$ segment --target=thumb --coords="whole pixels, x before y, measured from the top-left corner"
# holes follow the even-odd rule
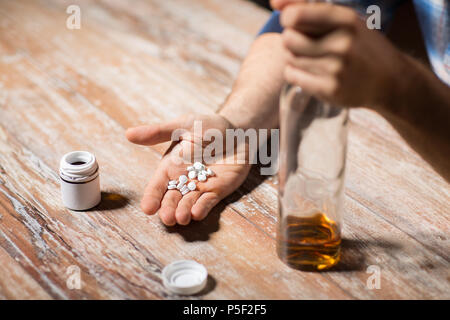
[[[135,127],[127,129],[126,134],[127,139],[131,142],[136,144],[145,145],[152,145],[165,142],[170,141],[173,131],[184,128],[183,122],[177,120],[172,121],[161,124],[147,125]]]

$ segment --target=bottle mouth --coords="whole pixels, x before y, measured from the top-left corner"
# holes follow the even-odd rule
[[[60,174],[61,178],[67,181],[76,182],[85,182],[94,178],[98,175],[98,165],[95,157],[92,153],[85,151],[74,151],[64,155],[60,162]]]

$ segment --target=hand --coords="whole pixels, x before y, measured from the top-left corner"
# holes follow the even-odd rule
[[[360,19],[355,11],[346,7],[324,3],[306,3],[283,0],[273,0],[272,5],[276,8],[282,10],[280,21],[284,28],[282,39],[289,56],[287,65],[284,72],[285,80],[301,87],[306,91],[326,101],[343,106],[367,106],[375,108],[389,105],[391,97],[398,91],[408,69],[405,55],[399,51],[378,31],[368,29],[364,21]]]
[[[149,215],[154,214],[159,210],[159,217],[165,225],[170,226],[177,224],[186,225],[192,220],[203,220],[212,208],[221,200],[230,194],[241,185],[249,173],[250,167],[248,163],[244,164],[228,163],[225,150],[217,163],[208,163],[207,167],[212,169],[216,175],[209,177],[206,181],[197,183],[197,189],[183,196],[177,189],[167,191],[168,180],[176,180],[182,174],[188,174],[186,169],[189,164],[178,158],[180,151],[184,155],[189,153],[194,155],[193,148],[199,148],[203,151],[209,141],[201,143],[199,137],[194,134],[194,121],[201,121],[203,132],[211,128],[218,130],[225,136],[225,129],[232,129],[231,123],[222,116],[216,114],[205,116],[185,116],[163,124],[137,127],[128,129],[126,133],[128,140],[134,143],[144,145],[153,145],[171,140],[173,132],[178,129],[187,130],[180,137],[180,141],[173,144],[163,157],[156,171],[146,187],[141,203],[142,210]],[[248,148],[238,149],[233,152],[234,156],[247,156]],[[245,154],[240,155],[235,152],[244,152]]]

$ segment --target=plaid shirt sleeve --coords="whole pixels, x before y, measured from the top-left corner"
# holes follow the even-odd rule
[[[415,9],[419,20],[430,62],[435,73],[445,83],[450,86],[450,5],[449,0],[414,0]],[[335,0],[334,3],[351,7],[358,11],[361,15],[365,16],[367,7],[373,4],[380,6],[381,10],[382,29],[385,30],[399,5],[406,0]],[[269,32],[276,32],[280,33],[283,29],[279,22],[279,11],[274,11],[270,18],[257,35]]]
[[[415,9],[418,17],[424,39],[425,39],[425,44],[430,62],[434,71],[439,78],[448,85],[450,86],[450,4],[448,0],[414,0]]]

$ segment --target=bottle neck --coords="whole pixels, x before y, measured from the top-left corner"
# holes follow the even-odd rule
[[[94,155],[86,151],[75,151],[67,154],[63,156],[60,162],[60,177],[65,180],[69,182],[85,182],[94,179],[98,174],[98,164]]]

